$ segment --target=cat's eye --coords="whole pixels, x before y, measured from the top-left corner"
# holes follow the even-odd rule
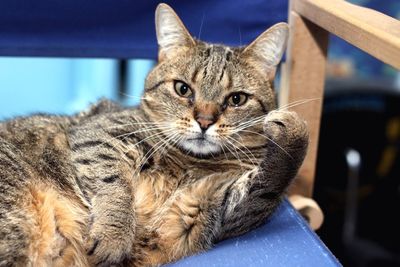
[[[236,107],[240,106],[246,103],[247,99],[248,99],[248,95],[244,93],[235,93],[231,95],[230,95],[227,102],[228,104],[228,105]]]
[[[182,97],[188,98],[192,96],[193,95],[193,91],[192,90],[188,85],[183,82],[179,81],[175,81],[174,83],[174,87],[177,94]]]

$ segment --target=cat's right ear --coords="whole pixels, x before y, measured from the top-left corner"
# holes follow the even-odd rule
[[[157,6],[155,16],[156,32],[157,36],[157,40],[159,47],[159,52],[158,56],[160,61],[166,58],[171,57],[178,52],[189,48],[195,45],[194,41],[182,22],[174,11],[171,7],[162,3]]]
[[[276,67],[280,61],[285,51],[287,41],[289,33],[289,28],[288,24],[284,23],[278,23],[273,26],[264,32],[259,36],[249,45],[244,49],[243,54],[248,60],[254,64],[271,78],[275,76]]]

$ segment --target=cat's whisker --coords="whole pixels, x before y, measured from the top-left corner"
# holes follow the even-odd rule
[[[249,148],[243,144],[243,140],[242,136],[240,134],[236,134],[242,141],[242,142],[231,137],[230,136],[231,140],[232,140],[239,144],[239,145],[245,149],[246,149],[247,152],[250,153],[251,157],[255,160],[257,160],[257,159]],[[257,165],[256,163],[255,165]],[[246,154],[247,156],[247,153]]]
[[[228,140],[226,140],[227,142],[228,143],[224,144],[225,146],[233,157],[240,163],[239,166],[240,170],[243,171],[246,164],[245,165],[241,159],[240,159],[239,155],[236,151],[234,147],[232,145]],[[229,147],[228,145],[231,145],[232,146],[233,152],[232,151]]]
[[[242,163],[242,161],[238,158],[238,154],[231,150],[228,146],[228,144],[222,143],[223,146],[225,146],[232,156],[237,160]]]
[[[173,133],[165,140],[161,139],[161,141],[162,143],[157,146],[149,156],[147,156],[140,165],[141,167],[140,166],[139,173],[142,169],[142,168],[146,163],[154,154],[162,149],[165,149],[168,145],[171,140],[176,137],[178,133]]]
[[[136,96],[132,95],[122,92],[121,95],[132,99],[144,100],[144,99],[148,100],[152,100],[152,99],[144,97],[145,96]]]
[[[151,157],[153,155],[158,151],[164,146],[167,146],[169,141],[173,139],[179,133],[173,133],[169,135],[168,134],[166,140],[161,139],[161,140],[154,145],[146,154],[139,165],[138,170],[138,172],[139,174],[142,169],[142,168],[144,165]],[[151,151],[152,151],[150,154],[148,153]]]
[[[146,125],[157,126],[164,126],[168,124],[168,122],[160,122],[138,121],[133,121],[135,122],[130,122],[125,124],[111,125],[113,126],[104,127],[100,124],[97,124],[96,127],[100,129],[109,129],[132,126],[143,125],[148,126]],[[88,127],[90,126],[86,127],[79,127],[79,129],[93,129],[93,127],[92,126]]]
[[[310,99],[306,99],[295,101],[284,106],[278,108],[277,110],[279,110],[279,111],[295,107],[296,106],[305,104],[309,102],[314,101],[321,100],[321,98],[312,98]]]
[[[227,146],[226,146],[228,150],[233,154],[231,155],[234,155],[238,161],[240,161],[242,165],[244,165],[242,160],[241,160],[237,150],[234,144],[227,138],[225,140],[227,143],[227,145],[229,144],[232,148],[234,152],[231,151],[228,146]]]
[[[248,128],[264,121],[266,116],[265,114],[258,117],[253,118],[250,120],[243,123],[239,123],[235,130],[238,131]],[[320,100],[320,98],[310,98],[312,99],[308,99],[298,100],[278,108],[277,111],[279,111],[291,108],[296,106],[305,104],[312,101]]]
[[[137,166],[133,172],[133,176],[135,177],[136,175],[140,173],[140,171],[144,164],[145,159],[147,163],[148,158],[147,157],[150,152],[151,154],[153,150],[157,150],[157,146],[164,141],[162,140],[160,140],[151,147],[149,151],[145,154],[139,162]]]
[[[264,121],[264,120],[267,115],[263,114],[263,115],[253,118],[252,119],[247,121],[243,123],[238,124],[236,127],[239,128],[245,126],[252,125],[256,123],[258,123]]]
[[[105,127],[102,129],[110,129],[122,127],[133,126],[142,126],[140,125],[147,126],[166,126],[166,123],[161,123],[145,122],[136,122],[134,123],[130,123],[118,125],[108,126],[110,127]]]
[[[294,101],[293,101],[289,103],[287,103],[284,105],[278,107],[274,110],[278,110],[286,108],[291,105],[294,104],[299,103],[307,99],[299,99]]]
[[[242,124],[242,120],[243,122],[244,120],[243,124],[244,123],[246,123],[253,120],[257,120],[258,119],[266,116],[266,114],[263,114],[259,116],[254,117],[249,120],[245,121],[244,122],[245,118],[246,119],[251,116],[250,114],[246,114],[246,116],[245,116],[240,120],[236,123],[238,123],[238,125]]]
[[[176,129],[170,129],[160,132],[157,133],[147,137],[134,144],[130,145],[133,147],[134,147],[142,143],[143,142],[153,138],[161,136],[166,134],[167,133],[174,131]]]
[[[241,144],[240,142],[233,138],[229,136],[226,137],[233,142],[234,142],[239,143],[242,147],[247,149],[247,150],[252,156],[252,158],[245,152],[239,147],[241,146],[236,145],[233,143],[231,144],[233,145],[243,154],[249,159],[252,164],[252,165],[256,166],[257,164],[253,161],[256,159],[250,150],[248,150],[248,148]]]
[[[183,136],[178,134],[178,139],[177,137],[175,141],[171,141],[173,142],[169,144],[173,147],[179,142],[179,141],[183,139]],[[163,154],[163,153],[168,151],[166,151],[166,147],[164,147],[163,151],[159,154]]]
[[[240,127],[234,128],[236,129],[230,130],[234,133],[237,133],[243,130],[257,125],[263,122],[264,120],[263,118],[263,120],[251,122],[251,123],[244,125]]]
[[[222,141],[221,143],[220,141],[219,145],[221,149],[222,150],[224,155],[226,159],[227,161],[228,159],[228,158],[226,154],[224,149]]]
[[[171,128],[171,127],[153,127],[149,128],[145,128],[131,132],[129,132],[113,137],[116,138],[120,138],[126,136],[135,134],[140,133],[150,132],[157,131],[161,130],[159,131],[165,130]]]
[[[148,131],[148,129],[141,129],[143,130],[139,130],[132,132],[125,133],[111,138],[103,143],[109,142],[113,140],[116,140],[122,138],[121,140],[123,141],[127,139],[129,137],[137,133],[144,132]],[[145,138],[147,140],[159,134],[159,132],[156,133],[150,136]],[[126,150],[127,148],[127,146],[122,143],[120,144],[123,145]],[[134,146],[138,143],[134,144],[132,145]],[[115,149],[115,145],[113,145],[114,147]]]
[[[247,130],[241,130],[244,132],[253,133],[251,134],[256,134],[265,138],[274,144],[279,148],[288,156],[293,159],[293,157],[280,145],[272,139],[269,137],[260,133],[255,132]]]
[[[204,11],[203,13],[201,21],[200,26],[198,37],[199,40],[201,37],[202,29],[205,16],[205,15]]]

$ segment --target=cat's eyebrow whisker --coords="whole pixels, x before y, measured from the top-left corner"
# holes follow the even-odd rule
[[[312,99],[308,99],[298,100],[293,102],[278,108],[278,109],[275,110],[282,110],[294,107],[300,105],[305,104],[312,101],[321,100],[321,98],[310,98]]]
[[[288,156],[292,159],[294,158],[280,145],[272,139],[269,137],[260,133],[258,133],[253,131],[245,130],[241,130],[244,132],[253,133],[251,134],[256,134],[265,138],[274,144],[279,148]]]
[[[148,100],[152,100],[152,99],[144,97],[145,96],[138,96],[130,95],[126,93],[121,93],[121,95],[129,98],[141,100],[145,99]]]

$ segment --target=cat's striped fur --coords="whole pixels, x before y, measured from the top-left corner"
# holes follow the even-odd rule
[[[87,112],[71,117],[40,115],[10,120],[0,124],[0,266],[69,266],[110,265],[139,266],[160,265],[209,248],[217,241],[244,233],[263,223],[281,201],[283,193],[296,173],[304,157],[308,141],[305,124],[293,112],[273,111],[275,107],[272,86],[275,69],[283,53],[287,32],[285,23],[274,26],[246,48],[235,48],[205,43],[192,38],[172,10],[167,5],[159,5],[156,15],[157,35],[160,48],[158,64],[147,78],[145,93],[140,107],[125,109],[105,100]],[[241,105],[229,105],[233,92],[245,93],[248,99]],[[186,98],[185,88],[177,94],[179,82],[184,82],[193,94]],[[236,95],[236,101],[243,99]]]

